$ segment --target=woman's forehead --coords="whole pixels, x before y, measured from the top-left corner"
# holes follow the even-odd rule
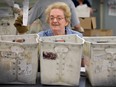
[[[52,9],[50,13],[50,15],[60,15],[64,16],[64,11],[61,9]]]

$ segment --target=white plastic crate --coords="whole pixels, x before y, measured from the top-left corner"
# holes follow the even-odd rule
[[[89,79],[91,84],[93,85],[91,86],[109,86],[107,87],[112,86],[116,86],[116,37],[114,36],[106,36],[104,37],[84,37],[85,41],[83,48],[84,48],[84,52],[83,52],[85,60],[86,60],[86,69],[87,75]]]
[[[15,19],[14,17],[3,17],[5,18],[0,18],[0,35],[16,35],[16,29],[14,25]]]
[[[37,35],[1,35],[0,38],[0,84],[34,84],[36,83],[38,64],[38,44],[39,46],[37,39],[36,41]]]
[[[55,85],[71,85],[69,86],[79,85],[80,73],[81,64],[82,50],[83,45],[84,41],[84,40],[80,38],[75,35],[59,35],[61,36],[57,36],[43,37],[41,38],[40,47],[40,58],[41,74],[41,82],[42,84]]]

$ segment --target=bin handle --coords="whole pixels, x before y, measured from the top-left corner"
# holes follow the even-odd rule
[[[17,42],[21,43],[25,42],[25,39],[15,39],[17,40],[12,40],[12,42]]]
[[[108,43],[108,41],[97,41],[97,43]]]
[[[55,40],[55,42],[65,42],[65,40],[61,39],[57,39],[59,40]]]

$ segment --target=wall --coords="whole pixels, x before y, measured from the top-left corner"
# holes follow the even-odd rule
[[[108,11],[108,3],[107,5],[108,0],[106,0],[105,4],[104,2],[104,8],[105,8],[104,12],[105,10],[104,14],[105,12],[104,19],[104,28],[108,29],[112,29],[113,31],[113,35],[116,35],[116,16],[109,16],[108,13],[109,9]]]
[[[95,0],[93,1],[92,2],[92,8],[95,9],[93,16],[97,17],[96,18],[97,29],[101,28],[100,27],[100,0]]]
[[[96,0],[92,1],[92,4],[93,8],[97,10],[96,13],[95,11],[93,16],[95,16],[97,20],[97,27],[98,29],[102,27],[100,26],[102,26],[103,29],[112,29],[113,30],[113,34],[115,37],[116,33],[116,16],[109,16],[108,13],[108,3],[107,5],[108,1],[109,0],[103,0],[103,3],[100,3],[100,0]],[[100,9],[101,4],[103,7],[102,12],[102,14],[103,12],[102,17],[101,16],[101,10],[100,12],[101,8]],[[100,23],[101,21],[102,20],[102,23]],[[101,20],[100,17],[102,18]],[[101,24],[102,24],[102,25],[101,25]]]

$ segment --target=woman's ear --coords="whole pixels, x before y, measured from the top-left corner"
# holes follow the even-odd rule
[[[68,26],[69,24],[68,20],[67,22],[66,20],[65,26]]]

